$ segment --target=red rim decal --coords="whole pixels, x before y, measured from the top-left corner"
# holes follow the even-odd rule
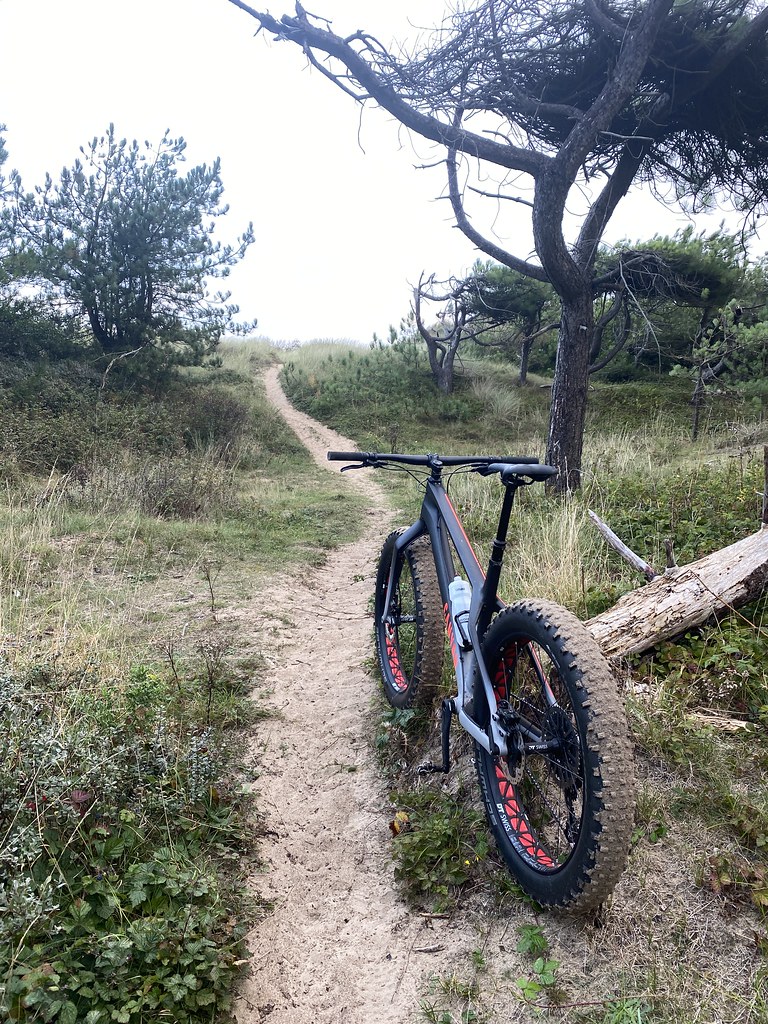
[[[517,798],[515,788],[504,775],[502,768],[498,764],[495,769],[497,783],[501,800],[501,807],[508,820],[511,829],[519,845],[522,855],[527,859],[534,862],[541,867],[554,868],[558,866],[548,853],[539,844],[531,830],[529,822]]]
[[[518,797],[516,788],[505,775],[502,766],[496,763],[495,770],[496,781],[500,799],[496,806],[506,817],[511,838],[523,857],[541,869],[554,869],[560,866],[538,841],[531,826],[530,822]],[[508,699],[507,684],[508,672],[513,672],[522,650],[531,645],[521,642],[507,648],[502,659],[498,665],[494,681],[494,689],[497,700]],[[545,685],[549,690],[549,684],[535,651],[531,651],[531,655]]]
[[[408,682],[402,670],[399,657],[394,628],[390,623],[385,626],[385,636],[387,659],[395,687],[400,691],[405,691],[408,687]]]

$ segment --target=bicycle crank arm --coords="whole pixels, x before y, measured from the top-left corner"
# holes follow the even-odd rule
[[[426,762],[418,766],[417,770],[418,774],[442,773],[447,775],[450,770],[450,731],[452,719],[457,710],[453,699],[447,698],[442,700],[441,715],[441,734],[442,764],[438,765],[431,762]]]

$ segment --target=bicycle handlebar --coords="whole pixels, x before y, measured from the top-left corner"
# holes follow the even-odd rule
[[[436,461],[445,466],[458,466],[465,465],[488,466],[495,464],[529,466],[538,465],[539,461],[536,457],[520,456],[466,456],[414,455],[393,453],[351,452],[329,451],[326,458],[330,461],[350,461],[360,462],[362,466],[380,465],[389,462],[417,466],[432,467]]]
[[[555,467],[543,464],[511,464],[499,462],[495,462],[485,467],[481,467],[479,471],[488,475],[498,473],[505,484],[513,482],[517,477],[524,476],[529,477],[532,482],[542,482],[556,475],[558,471]]]

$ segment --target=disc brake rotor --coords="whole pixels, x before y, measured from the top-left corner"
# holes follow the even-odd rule
[[[514,729],[507,735],[508,755],[499,759],[498,763],[505,777],[511,785],[516,786],[522,780],[525,770],[525,754],[523,737],[518,729]]]

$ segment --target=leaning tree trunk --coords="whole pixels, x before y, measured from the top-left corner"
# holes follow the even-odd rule
[[[589,357],[594,327],[591,291],[586,291],[576,298],[562,301],[560,330],[552,391],[546,461],[559,469],[558,477],[553,478],[551,488],[556,494],[578,489],[580,485],[589,373]]]
[[[713,616],[722,615],[760,597],[768,581],[768,526],[764,525],[758,532],[685,566],[671,569],[623,597],[607,611],[587,621],[585,625],[608,657],[614,658],[644,651],[664,640],[682,634]]]
[[[520,345],[520,365],[518,382],[521,387],[525,386],[527,382],[530,354],[533,344],[533,338],[529,333],[522,341]]]
[[[444,394],[449,395],[453,392],[454,380],[454,367],[457,345],[452,342],[439,342],[423,330],[422,335],[426,343],[428,352],[428,359],[432,376],[438,389]]]

